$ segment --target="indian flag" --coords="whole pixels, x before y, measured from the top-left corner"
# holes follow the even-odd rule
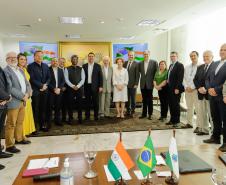
[[[121,177],[122,177],[124,173],[128,173],[128,172],[134,165],[134,164],[129,155],[125,149],[121,141],[119,141],[116,146],[115,150],[114,150],[108,163],[108,169],[115,180],[117,180]]]
[[[166,163],[174,174],[175,174],[175,175],[179,180],[179,169],[178,154],[176,140],[174,137],[172,137],[170,143],[169,150],[166,155]]]

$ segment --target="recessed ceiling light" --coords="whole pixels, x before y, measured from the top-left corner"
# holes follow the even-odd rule
[[[165,21],[161,21],[156,19],[151,19],[149,20],[144,20],[140,21],[137,25],[140,26],[153,26],[158,25],[164,22]]]
[[[64,36],[67,38],[73,39],[77,39],[81,38],[81,36],[77,34],[73,35],[67,34]]]
[[[122,22],[124,21],[124,18],[117,18],[117,21]]]
[[[9,34],[9,37],[14,38],[25,38],[27,36],[24,34]]]
[[[135,36],[127,36],[123,37],[120,37],[120,40],[131,40],[135,38]]]
[[[38,18],[38,22],[42,22],[42,19],[40,18]]]
[[[101,25],[102,24],[106,23],[104,21],[100,21]]]
[[[83,24],[83,17],[60,17],[60,23],[65,24]]]

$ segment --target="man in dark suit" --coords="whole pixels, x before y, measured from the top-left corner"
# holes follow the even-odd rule
[[[208,94],[205,83],[206,77],[208,76],[209,68],[210,70],[212,63],[213,65],[213,55],[211,51],[205,51],[203,54],[203,56],[204,64],[203,64],[198,67],[193,81],[198,94],[197,120],[196,124],[197,126],[194,132],[198,134],[196,135],[209,135],[209,121],[212,122],[212,120],[210,112],[210,107],[208,98]]]
[[[11,97],[9,93],[9,87],[5,73],[1,67],[0,68],[0,135],[2,134],[3,127],[5,122],[7,110],[7,105],[6,105],[11,99]],[[13,156],[13,154],[6,153],[2,151],[1,138],[0,136],[0,159],[1,158],[8,158]],[[0,170],[4,169],[4,166],[0,164]]]
[[[154,88],[153,82],[156,71],[157,71],[158,65],[157,61],[149,59],[150,51],[146,50],[148,51],[144,51],[144,61],[140,63],[139,64],[139,72],[141,77],[140,80],[140,87],[142,95],[143,109],[142,114],[140,117],[140,119],[145,118],[147,117],[147,110],[148,108],[148,119],[152,120],[153,106],[153,86]]]
[[[220,52],[220,56],[221,60],[216,62],[212,65],[206,81],[206,86],[208,90],[208,92],[210,96],[210,105],[211,113],[213,121],[213,133],[210,139],[204,140],[204,143],[209,143],[220,144],[220,137],[222,130],[222,124],[223,126],[223,143],[219,150],[223,152],[226,152],[226,105],[223,101],[223,92],[222,94],[223,88],[223,84],[225,83],[226,77],[226,43],[221,46]]]
[[[169,106],[170,112],[171,118],[170,116],[170,121],[167,123],[165,124],[170,125],[177,126],[178,123],[180,123],[180,103],[181,93],[184,92],[183,82],[184,72],[184,66],[178,60],[178,53],[174,51],[170,53],[171,64],[169,68],[167,84],[168,84],[169,96]]]
[[[99,93],[102,92],[103,88],[103,76],[102,72],[101,67],[100,65],[94,62],[95,56],[96,55],[92,52],[91,51],[88,55],[88,63],[83,65],[83,70],[84,68],[85,75],[84,92],[86,100],[86,120],[88,120],[90,119],[90,115],[91,101],[91,99],[93,104],[94,110],[94,119],[97,120],[98,120],[99,105]]]
[[[44,131],[48,131],[46,120],[47,101],[48,95],[48,88],[50,81],[50,75],[49,68],[47,64],[43,63],[43,55],[42,51],[39,50],[34,53],[34,62],[28,65],[28,71],[30,75],[30,82],[33,90],[32,101],[32,107],[34,115],[34,119],[36,126],[36,128]]]
[[[123,65],[123,67],[127,69],[129,78],[129,81],[127,86],[128,90],[128,102],[126,103],[127,115],[133,115],[135,113],[136,101],[136,91],[138,86],[139,80],[139,64],[135,61],[134,60],[134,53],[133,51],[129,51],[128,54],[128,61],[126,61]]]
[[[60,112],[62,97],[62,90],[64,87],[65,83],[64,74],[63,70],[58,67],[58,62],[57,58],[53,58],[51,62],[50,73],[49,93],[48,99],[48,103],[47,118],[48,128],[52,127],[51,126],[51,123],[52,111],[54,107],[54,120],[56,125],[61,126],[62,126],[62,124],[60,118]]]
[[[75,99],[76,99],[77,105],[76,107],[78,112],[78,122],[81,123],[82,123],[82,102],[83,90],[83,86],[85,79],[85,74],[83,68],[77,65],[78,63],[78,56],[76,55],[72,55],[71,58],[71,66],[65,69],[65,77],[66,83],[68,87],[67,89],[68,99],[68,108],[69,118],[68,123],[71,124],[72,124],[73,118],[73,111]]]

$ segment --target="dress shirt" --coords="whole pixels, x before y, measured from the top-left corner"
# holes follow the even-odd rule
[[[149,63],[149,59],[148,61],[144,61],[144,68],[145,74],[146,74],[148,67]]]
[[[223,66],[226,61],[226,60],[224,60],[220,62],[217,67],[215,71],[215,75],[217,75],[217,74],[222,66]]]
[[[168,80],[170,75],[170,74],[174,66],[177,62],[178,61],[174,62],[171,62],[171,63],[168,73]],[[169,81],[168,82],[169,84]]]
[[[184,80],[184,87],[186,88],[191,87],[189,88],[195,89],[195,86],[193,80],[195,76],[197,69],[198,65],[196,64],[191,64],[185,67]]]
[[[93,70],[94,62],[92,64],[88,63],[88,84],[91,84],[92,82],[92,74]]]
[[[107,66],[106,68],[104,65],[104,70],[106,79],[108,79],[108,71],[109,67]]]
[[[11,66],[9,67],[13,70],[17,77],[20,84],[22,93],[25,94],[26,92],[26,87],[25,78],[20,70],[20,68],[18,67],[13,67]]]
[[[65,68],[64,71],[65,80],[66,84],[72,88],[73,88],[74,84],[73,84],[69,81],[69,77],[67,68]],[[77,85],[78,89],[79,88],[84,84],[85,80],[85,73],[83,69],[81,71],[81,80]]]
[[[56,84],[56,88],[58,88],[58,68],[56,67],[52,67],[54,74]]]

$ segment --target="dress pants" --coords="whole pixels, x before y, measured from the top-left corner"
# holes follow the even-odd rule
[[[160,101],[160,108],[161,118],[167,118],[168,109],[169,103],[168,104],[169,99],[168,94],[168,88],[169,87],[165,86],[160,90],[159,89],[158,93]]]
[[[210,111],[210,107],[209,100],[206,100],[205,98],[202,100],[198,100],[198,109],[197,118],[197,122],[196,124],[198,128],[199,126],[199,131],[202,132],[209,133],[209,122],[212,123],[212,119]],[[213,128],[213,126],[211,123],[211,128]]]
[[[15,145],[15,140],[19,142],[23,140],[24,139],[23,128],[23,124],[25,113],[25,107],[23,103],[21,102],[20,106],[18,108],[12,109],[8,109],[7,113],[7,117],[5,129],[5,140],[6,148],[7,148],[11,147]]]
[[[0,108],[0,147],[1,145],[1,137],[3,129],[5,122],[7,111],[7,109],[6,108],[2,108],[1,110]],[[0,149],[0,154],[2,151],[1,150],[1,146]]]
[[[69,121],[72,121],[73,119],[73,110],[75,106],[75,101],[77,102],[77,106],[76,106],[78,113],[78,120],[82,121],[82,92],[81,88],[76,91],[72,89],[68,89],[68,100],[71,102],[68,102],[68,107]]]
[[[169,98],[169,106],[171,118],[170,116],[170,122],[173,122],[171,123],[176,124],[180,122],[180,103],[181,93],[177,94],[175,94],[174,89],[170,89],[170,87],[168,92]]]
[[[110,105],[111,97],[111,93],[107,92],[102,92],[100,95],[100,115],[109,116],[110,114]]]
[[[47,127],[45,120],[46,121],[47,102],[48,96],[48,90],[41,92],[37,95],[36,96],[32,96],[32,106],[34,117],[35,124],[37,131],[39,127],[40,130],[41,129],[45,127]]]
[[[68,112],[68,106],[70,102],[68,99],[68,89],[70,87],[67,87],[67,89],[63,92],[62,93],[61,109],[62,121],[66,121],[66,116]]]
[[[61,122],[60,117],[60,112],[62,97],[62,93],[61,93],[58,95],[52,92],[49,92],[48,98],[48,102],[47,119],[48,126],[49,128],[51,127],[50,123],[51,125],[52,116],[52,112],[54,109],[54,120],[56,124],[59,124]]]
[[[213,122],[213,135],[212,133],[213,138],[217,140],[221,138],[220,137],[222,130],[222,124],[223,126],[223,143],[226,143],[226,104],[224,104],[223,99],[224,98],[214,97],[210,97],[210,104],[211,114]]]
[[[194,110],[196,111],[196,116],[198,113],[198,98],[197,91],[195,90],[190,93],[188,92],[185,92],[185,98],[187,106],[187,124],[193,125],[191,124],[193,124],[193,120]]]
[[[147,112],[148,112],[148,115],[151,116],[152,116],[153,112],[153,89],[147,89],[145,85],[144,89],[141,89],[142,97],[143,108],[142,112],[142,116],[147,116]]]
[[[126,108],[128,113],[132,112],[133,113],[135,112],[136,102],[136,90],[138,89],[134,88],[128,88],[128,100],[126,104]]]
[[[85,95],[86,107],[86,111],[85,116],[86,114],[86,119],[90,119],[90,112],[91,106],[91,102],[93,103],[94,113],[94,118],[97,119],[98,119],[99,105],[99,92],[97,88],[97,90],[93,90],[91,84],[89,84],[85,87],[84,91]]]

